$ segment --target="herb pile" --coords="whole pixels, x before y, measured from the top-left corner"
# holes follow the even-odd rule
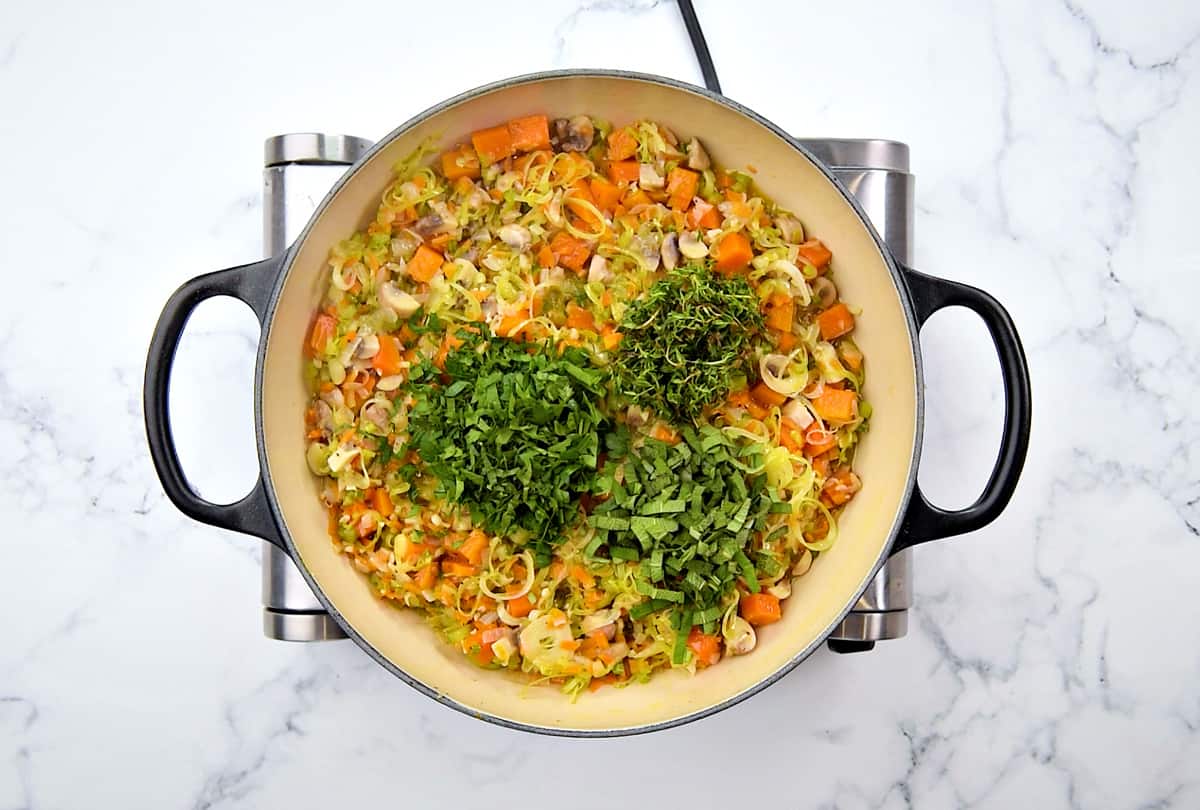
[[[615,364],[617,390],[632,402],[679,423],[696,421],[705,407],[726,397],[734,375],[746,371],[745,354],[752,338],[762,330],[763,321],[757,297],[743,278],[722,279],[699,266],[684,266],[668,273],[626,311],[620,329],[624,337]]]
[[[578,519],[578,495],[592,489],[602,437],[609,423],[596,406],[605,393],[602,372],[591,367],[587,354],[579,349],[492,339],[487,334],[474,334],[459,332],[464,344],[446,356],[444,372],[425,359],[413,374],[410,389],[417,400],[409,420],[414,449],[437,480],[441,497],[469,508],[473,519],[493,534],[515,537],[530,545],[540,565],[549,560],[550,546],[560,541],[563,529]]]
[[[762,474],[749,471],[763,467],[760,449],[752,444],[741,450],[719,430],[706,424],[697,430],[689,426],[682,428],[678,445],[651,439],[632,451],[623,430],[610,435],[608,445],[613,456],[596,481],[596,492],[612,495],[597,506],[588,521],[596,533],[584,553],[594,557],[604,549],[613,560],[641,561],[636,589],[648,599],[629,610],[635,620],[666,608],[677,607],[675,619],[683,640],[692,626],[700,626],[711,632],[725,609],[725,599],[741,576],[750,592],[758,592],[756,565],[745,553],[753,533],[764,529],[769,514],[790,512],[790,504],[779,502]],[[681,645],[675,656],[684,654]]]

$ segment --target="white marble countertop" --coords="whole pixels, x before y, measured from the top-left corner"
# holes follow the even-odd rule
[[[988,289],[1008,305],[1025,339],[1034,381],[1035,427],[1024,479],[1008,512],[988,529],[916,551],[916,603],[909,636],[862,656],[815,655],[780,683],[732,710],[682,728],[628,740],[572,741],[511,732],[464,717],[406,688],[348,642],[290,646],[261,637],[258,542],[189,522],[165,500],[146,453],[139,392],[149,332],[167,295],[187,277],[259,257],[261,140],[279,131],[324,130],[376,137],[437,100],[499,77],[560,66],[622,67],[700,81],[674,4],[652,0],[524,3],[520,13],[489,4],[354,3],[355,19],[328,3],[88,3],[76,1],[11,6],[0,26],[0,268],[6,283],[0,330],[0,507],[9,527],[0,549],[4,644],[0,648],[0,808],[220,808],[397,806],[652,807],[1200,807],[1200,615],[1193,591],[1200,574],[1200,420],[1190,411],[1200,392],[1195,188],[1200,187],[1200,5],[1191,2],[849,3],[697,3],[726,93],[798,134],[896,138],[910,143],[917,180],[916,267]],[[254,479],[250,393],[256,323],[239,303],[207,303],[192,322],[177,364],[174,413],[186,466],[206,496],[233,499]],[[981,488],[999,439],[1000,389],[997,366],[980,323],[949,312],[925,329],[929,414],[921,482],[942,505],[963,505]]]

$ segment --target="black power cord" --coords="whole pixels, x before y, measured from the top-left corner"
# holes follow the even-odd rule
[[[691,0],[678,0],[678,5],[701,70],[705,85],[712,92],[721,94],[722,90],[708,46]]]

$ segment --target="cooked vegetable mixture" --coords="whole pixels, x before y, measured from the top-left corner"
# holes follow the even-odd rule
[[[685,141],[651,120],[617,127],[585,115],[556,120],[534,115],[483,130],[438,157],[425,147],[399,165],[371,224],[331,250],[328,292],[309,336],[308,465],[321,478],[333,542],[367,578],[380,597],[423,611],[441,634],[481,666],[522,671],[577,695],[586,688],[648,680],[660,668],[705,668],[755,649],[757,629],[780,620],[793,583],[837,540],[837,514],[862,486],[851,462],[871,409],[861,397],[865,360],[850,336],[856,320],[830,277],[831,252],[793,217],[757,192],[750,174],[718,168],[695,137]]]

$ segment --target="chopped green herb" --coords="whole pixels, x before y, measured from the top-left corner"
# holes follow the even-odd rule
[[[631,401],[678,422],[695,422],[705,407],[724,398],[730,389],[732,375],[746,368],[746,355],[752,338],[762,330],[763,322],[757,297],[743,278],[721,279],[702,266],[685,266],[668,273],[626,311],[620,329],[624,336],[615,364],[617,390]]]
[[[486,333],[459,332],[464,344],[446,356],[444,372],[425,359],[412,376],[410,388],[417,402],[410,416],[411,443],[430,472],[437,477],[440,495],[469,508],[473,518],[494,534],[527,540],[539,561],[548,561],[550,547],[560,541],[563,530],[579,518],[578,496],[594,487],[598,456],[609,424],[596,405],[604,391],[602,371],[592,368],[586,354],[578,349],[491,339]],[[611,517],[596,528],[625,528],[628,524]]]

